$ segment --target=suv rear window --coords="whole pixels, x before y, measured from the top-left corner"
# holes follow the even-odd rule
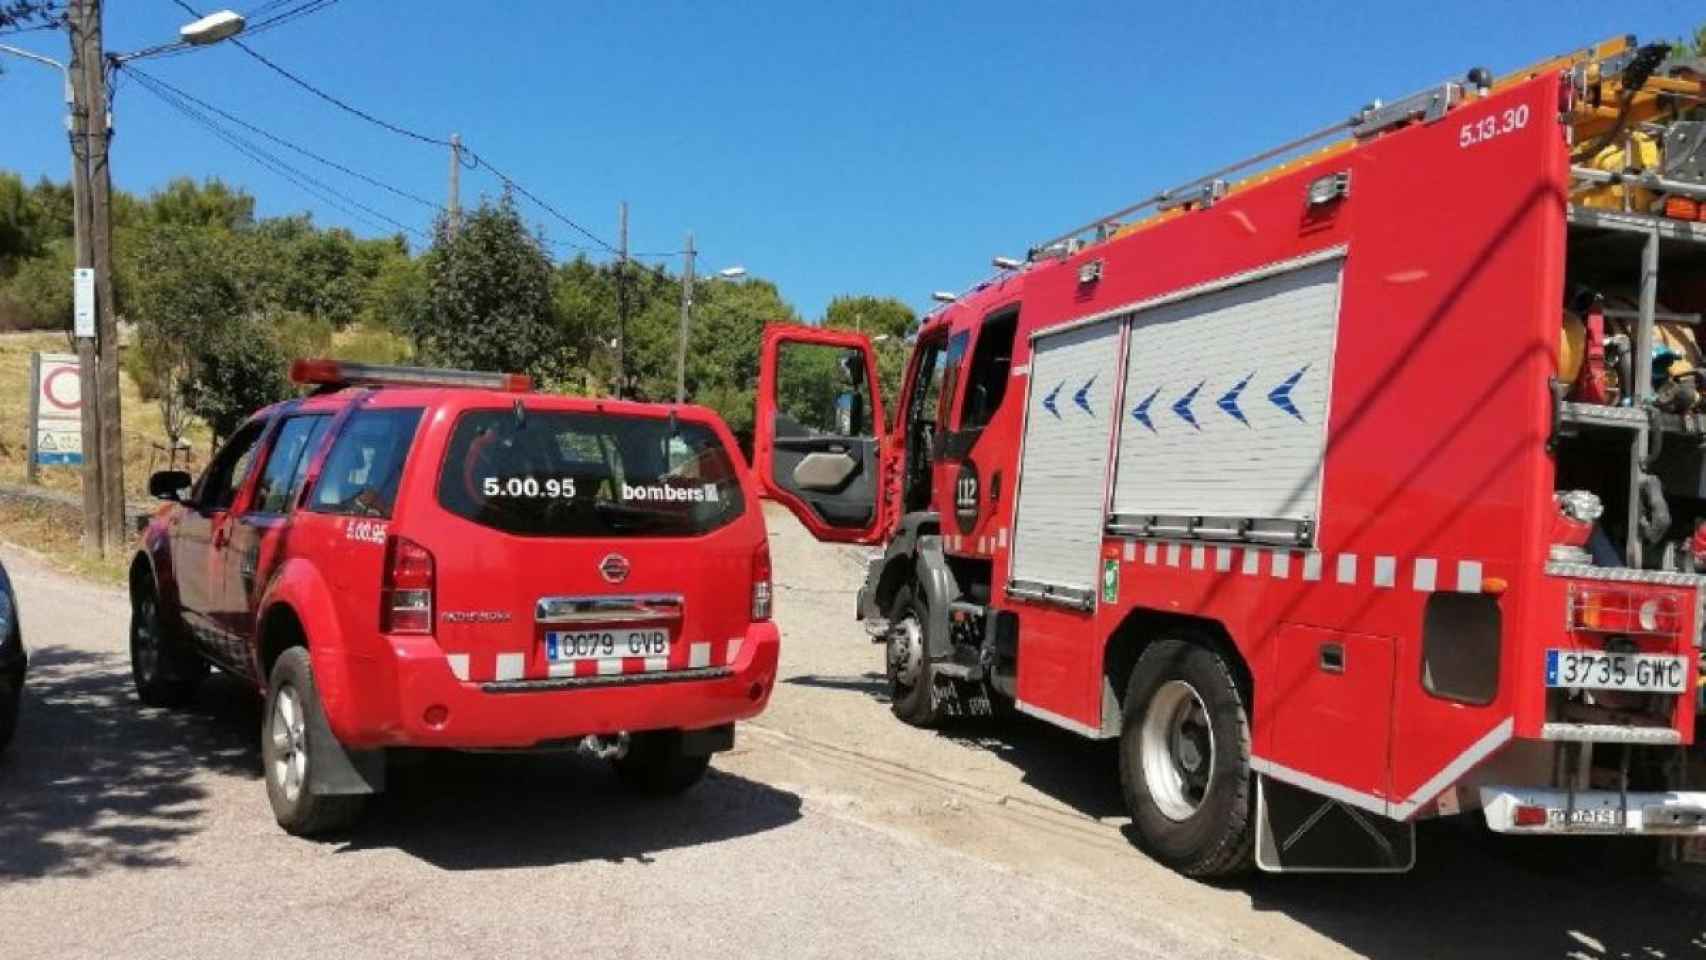
[[[593,413],[504,410],[466,412],[458,419],[447,450],[438,490],[439,501],[447,511],[490,528],[525,536],[572,537],[684,536],[705,533],[727,524],[744,513],[745,499],[730,455],[709,426],[693,423],[663,419]]]

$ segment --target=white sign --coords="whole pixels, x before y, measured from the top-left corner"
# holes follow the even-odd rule
[[[96,336],[95,306],[95,271],[91,268],[75,268],[74,273],[74,336],[81,338],[92,338]]]
[[[83,458],[81,424],[82,403],[79,362],[75,355],[39,354],[32,406],[35,412],[35,421],[32,427],[35,439],[34,452],[35,463],[54,465],[81,465]]]

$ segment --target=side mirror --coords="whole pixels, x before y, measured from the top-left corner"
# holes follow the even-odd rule
[[[193,485],[193,478],[188,472],[177,470],[164,470],[153,473],[149,480],[148,491],[151,496],[157,499],[176,502],[181,501],[181,493]]]

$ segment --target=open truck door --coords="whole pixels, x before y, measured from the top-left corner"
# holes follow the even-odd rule
[[[870,339],[862,334],[796,325],[773,325],[766,328],[762,348],[754,444],[755,467],[765,494],[791,510],[818,540],[869,544],[879,542],[883,534],[883,410],[878,388],[876,360]]]

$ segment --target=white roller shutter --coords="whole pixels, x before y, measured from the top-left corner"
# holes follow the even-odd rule
[[[1294,531],[1300,540],[1310,537],[1318,516],[1342,261],[1335,258],[1142,310],[1133,315],[1112,514],[1122,530],[1151,524],[1159,534],[1179,524]]]
[[[1109,454],[1114,422],[1120,412],[1115,408],[1121,323],[1115,318],[1040,336],[1034,341],[1016,510],[1011,578],[1018,591],[1054,592],[1086,603],[1093,596],[1103,524]]]

